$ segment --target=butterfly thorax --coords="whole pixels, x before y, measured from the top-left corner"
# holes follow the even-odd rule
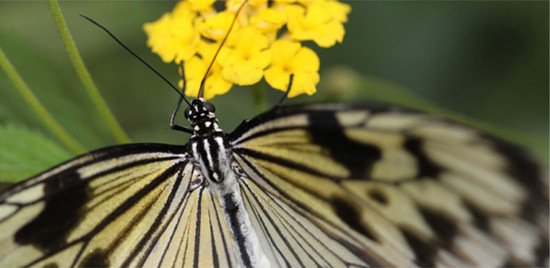
[[[215,108],[212,104],[205,101],[201,99],[196,99],[192,101],[191,106],[186,109],[184,114],[186,118],[191,124],[193,131],[193,137],[197,136],[205,138],[209,136],[213,135],[217,133],[223,133],[222,129],[219,126],[218,121],[215,114]]]
[[[213,105],[201,99],[192,100],[191,106],[185,112],[185,116],[191,124],[194,132],[190,140],[191,147],[193,156],[200,168],[207,181],[216,184],[222,183],[227,176],[231,173],[230,153],[229,144],[226,140],[225,134],[219,126],[215,113],[215,109]]]

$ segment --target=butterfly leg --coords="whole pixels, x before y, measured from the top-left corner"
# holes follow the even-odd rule
[[[180,96],[176,105],[176,106],[173,111],[170,118],[170,128],[174,130],[179,131],[185,132],[191,134],[193,134],[194,133],[192,129],[188,127],[181,126],[175,123],[175,118],[178,111],[180,107],[183,100],[183,95],[180,95]]]
[[[289,82],[286,90],[284,95],[283,96],[280,100],[273,108],[277,108],[276,107],[281,105],[282,103],[287,97],[292,87],[294,76],[294,74],[291,74],[289,78]]]
[[[281,105],[283,101],[287,98],[289,92],[292,87],[293,82],[294,74],[291,74],[289,78],[289,82],[286,90],[285,93],[276,105],[275,105],[270,109],[274,109]],[[246,124],[250,121],[248,120],[243,120],[239,126],[237,128],[241,127],[241,126]]]
[[[191,128],[178,125],[175,122],[175,118],[183,100],[184,100],[185,91],[186,87],[186,78],[185,80],[183,61],[180,64],[180,68],[181,76],[183,84],[181,89],[182,93],[179,98],[177,103],[171,115],[170,120],[170,128],[174,130],[179,131],[185,132],[191,134],[193,134],[193,130]]]

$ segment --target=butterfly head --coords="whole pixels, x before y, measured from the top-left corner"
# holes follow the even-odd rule
[[[202,136],[206,136],[215,132],[219,132],[223,131],[219,128],[218,121],[215,114],[215,106],[201,98],[192,101],[191,106],[186,109],[184,113],[185,118],[191,123],[193,130],[195,135]]]

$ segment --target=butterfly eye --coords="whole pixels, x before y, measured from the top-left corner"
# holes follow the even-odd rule
[[[187,119],[189,119],[190,114],[190,110],[189,107],[187,107],[184,112],[184,117]]]
[[[212,104],[208,102],[206,102],[205,101],[204,106],[209,112],[215,112],[215,106]]]

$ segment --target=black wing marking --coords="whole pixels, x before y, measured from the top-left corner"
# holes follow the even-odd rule
[[[547,178],[539,166],[514,146],[461,124],[418,112],[391,108],[342,105],[312,105],[279,107],[242,124],[230,135],[235,157],[256,188],[243,187],[246,196],[273,196],[272,205],[283,202],[299,206],[311,223],[320,218],[333,227],[316,232],[319,236],[339,233],[349,245],[348,250],[367,263],[377,262],[403,266],[408,259],[422,266],[446,265],[454,266],[540,265],[548,259],[548,211]],[[295,235],[291,228],[281,228],[281,235],[290,239]],[[295,215],[273,212],[274,222]],[[293,243],[289,250],[300,252],[300,244]],[[257,201],[254,206],[262,207]]]
[[[232,246],[220,206],[204,187],[190,189],[191,182],[197,179],[198,173],[190,159],[186,147],[155,144],[135,144],[119,146],[98,150],[74,159],[13,187],[0,196],[0,266],[46,266],[53,265],[63,267],[86,266],[102,267],[109,266],[123,267],[148,266],[234,266],[236,261],[232,253]]]

